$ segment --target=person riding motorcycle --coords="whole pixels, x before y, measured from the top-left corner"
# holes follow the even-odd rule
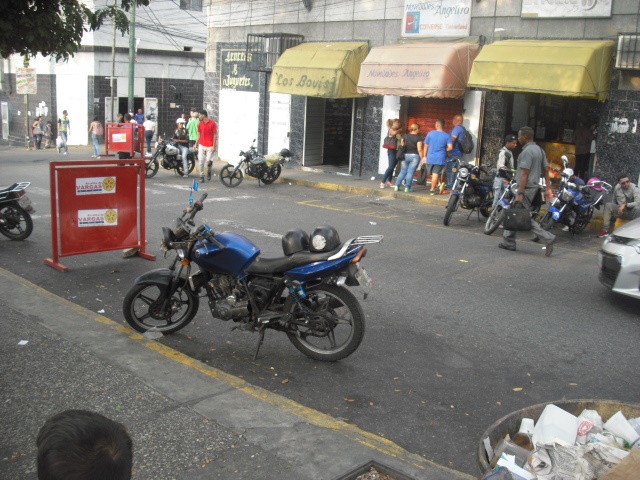
[[[186,121],[182,118],[178,118],[176,122],[178,127],[174,133],[173,139],[181,151],[183,166],[183,177],[188,177],[189,173],[188,158],[187,158],[189,151],[189,136],[187,131],[185,128]]]

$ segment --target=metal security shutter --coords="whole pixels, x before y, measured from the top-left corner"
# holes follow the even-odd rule
[[[420,126],[420,134],[424,136],[430,131],[435,129],[435,121],[441,118],[445,120],[445,125],[444,130],[450,132],[453,127],[451,121],[456,114],[462,114],[464,109],[464,99],[439,99],[417,98],[410,98],[408,103],[407,116],[407,126],[416,123]]]

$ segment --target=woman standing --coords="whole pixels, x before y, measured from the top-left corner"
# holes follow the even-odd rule
[[[408,193],[413,191],[412,184],[414,174],[420,162],[423,146],[423,140],[419,133],[419,126],[415,123],[410,126],[408,135],[407,133],[402,140],[402,144],[406,147],[405,154],[405,159],[403,160],[402,167],[393,191],[397,191],[401,188],[403,179],[405,182],[405,187],[404,192]]]
[[[41,149],[41,145],[43,133],[42,117],[38,116],[34,122],[32,126],[33,138],[34,148]]]
[[[100,155],[99,146],[99,137],[103,135],[103,128],[101,124],[98,120],[98,117],[94,117],[92,122],[89,127],[89,132],[91,135],[93,142],[94,155],[92,155],[92,158],[96,158]]]
[[[151,119],[151,115],[147,115],[145,120],[143,124],[145,131],[145,140],[147,148],[147,156],[150,157],[152,153],[151,148],[151,144],[154,133],[155,133],[156,125]]]
[[[392,187],[395,185],[391,182],[394,171],[397,165],[396,153],[396,149],[387,149],[388,155],[388,167],[384,175],[380,184],[380,188]],[[396,137],[397,141],[401,141],[404,132],[400,120],[396,118],[387,120],[388,136],[392,136]]]

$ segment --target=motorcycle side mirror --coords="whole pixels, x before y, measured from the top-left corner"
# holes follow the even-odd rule
[[[569,161],[568,163],[568,159],[566,155],[562,155],[561,158],[562,161],[566,169],[566,166],[567,168]]]

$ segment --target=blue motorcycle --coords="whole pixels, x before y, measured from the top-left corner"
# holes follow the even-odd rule
[[[360,286],[366,296],[373,282],[360,263],[367,253],[366,244],[382,243],[382,235],[361,236],[342,243],[336,230],[329,226],[317,227],[310,236],[301,229],[290,230],[282,238],[283,256],[275,258],[261,258],[259,247],[243,236],[229,232],[216,233],[206,224],[196,227],[193,218],[203,207],[206,193],[179,216],[174,228],[164,227],[162,248],[166,252],[173,251],[177,254],[170,267],[152,270],[138,277],[124,299],[123,308],[126,321],[137,331],[170,334],[187,326],[198,312],[200,299],[206,297],[211,315],[223,321],[233,321],[238,329],[260,334],[253,359],[256,359],[267,329],[283,332],[300,352],[313,359],[324,361],[335,361],[345,358],[357,349],[363,338],[365,327],[365,315],[359,302],[346,286]]]
[[[478,210],[485,218],[489,217],[492,208],[493,198],[493,181],[495,177],[494,173],[489,174],[484,167],[470,164],[463,161],[459,165],[452,170],[458,174],[448,202],[443,222],[445,226],[449,225],[452,215],[459,207],[470,210],[469,218],[474,211]]]
[[[563,224],[572,235],[582,232],[589,223],[593,215],[594,209],[599,209],[603,203],[606,196],[612,189],[612,185],[597,178],[592,178],[584,185],[578,185],[570,180],[573,176],[573,171],[569,168],[565,168],[561,174],[561,183],[556,197],[540,222],[542,228],[549,230],[557,223]],[[565,167],[569,164],[566,156],[561,156]]]

